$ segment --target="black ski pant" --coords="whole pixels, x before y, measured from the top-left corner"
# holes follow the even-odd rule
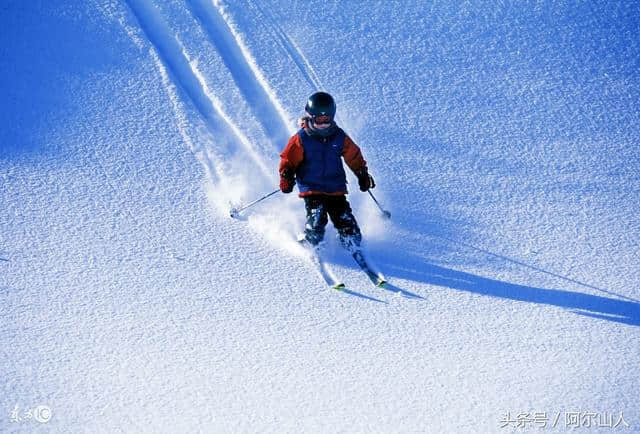
[[[328,222],[328,217],[330,218],[338,233],[340,241],[345,248],[350,249],[359,246],[362,238],[360,230],[345,195],[334,196],[322,195],[312,195],[304,197],[306,212],[305,238],[313,245],[316,245],[323,240],[325,232],[325,227]]]

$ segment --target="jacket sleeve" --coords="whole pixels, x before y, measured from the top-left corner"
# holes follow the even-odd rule
[[[291,172],[295,172],[297,168],[302,161],[304,156],[303,148],[298,134],[296,134],[290,138],[285,148],[280,155],[281,158],[279,166],[279,173],[282,174],[286,170],[290,170]]]
[[[367,167],[367,164],[362,155],[360,148],[353,141],[349,136],[345,136],[345,140],[343,150],[343,157],[346,163],[351,170],[356,173]]]

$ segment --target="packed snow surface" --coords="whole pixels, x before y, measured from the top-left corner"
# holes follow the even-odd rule
[[[610,432],[612,428],[585,425],[591,413],[612,418],[618,430],[640,432],[639,376],[640,348],[640,9],[634,2],[320,1],[102,0],[32,1],[5,0],[0,8],[0,120],[0,432],[413,432],[490,433],[528,430],[565,431],[576,412],[584,430]],[[387,221],[350,175],[350,201],[363,231],[368,252],[390,281],[386,289],[374,287],[336,240],[333,228],[327,231],[327,259],[348,290],[328,290],[295,241],[304,224],[304,203],[294,195],[276,194],[231,220],[228,210],[277,189],[279,157],[309,94],[321,88],[335,95],[339,123],[361,148],[378,186],[372,192],[393,218]]]

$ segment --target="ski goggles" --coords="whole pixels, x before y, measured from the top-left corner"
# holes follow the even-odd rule
[[[316,115],[318,116],[313,116],[313,120],[315,124],[327,124],[331,123],[332,118],[328,115]]]

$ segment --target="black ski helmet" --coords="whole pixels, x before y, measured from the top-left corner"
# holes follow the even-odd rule
[[[332,122],[336,112],[336,105],[332,96],[325,92],[315,92],[309,97],[304,110],[314,119],[317,116],[325,115],[329,117]]]

